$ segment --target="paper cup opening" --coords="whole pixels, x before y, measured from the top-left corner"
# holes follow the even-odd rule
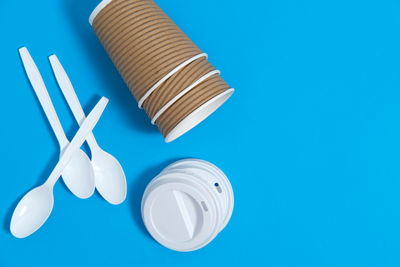
[[[232,87],[231,89],[227,90],[219,95],[213,98],[201,106],[190,114],[177,125],[165,138],[165,142],[169,143],[182,135],[188,131],[193,128],[209,116],[216,110],[233,94],[234,90]]]

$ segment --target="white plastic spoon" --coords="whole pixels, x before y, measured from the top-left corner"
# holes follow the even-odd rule
[[[85,120],[73,139],[64,152],[59,161],[44,184],[30,191],[21,199],[13,213],[10,226],[10,230],[13,235],[18,238],[23,238],[32,234],[42,226],[49,216],[53,208],[54,199],[53,194],[53,189],[54,185],[72,158],[80,148],[88,134],[90,133],[95,126],[104,110],[108,102],[107,98],[103,97]]]
[[[105,200],[112,204],[120,204],[125,200],[127,191],[127,185],[124,172],[119,162],[111,155],[100,148],[97,143],[92,133],[90,133],[86,140],[91,150],[93,170],[94,170],[95,184],[96,188]],[[64,69],[56,56],[52,54],[49,59],[57,81],[73,113],[75,118],[80,125],[85,120],[85,115],[78,98],[68,77]]]
[[[41,104],[60,145],[60,158],[68,146],[69,142],[64,132],[48,93],[42,78],[38,69],[26,47],[22,47],[19,51],[25,70],[35,92]],[[91,163],[87,155],[80,149],[74,154],[67,167],[63,170],[62,177],[65,183],[72,193],[78,197],[84,199],[88,198],[93,194],[95,189],[94,174]]]

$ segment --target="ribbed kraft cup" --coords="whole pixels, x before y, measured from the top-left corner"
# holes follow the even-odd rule
[[[233,91],[221,78],[218,71],[208,62],[206,56],[159,7],[153,0],[104,0],[93,12],[90,19],[93,29],[135,98],[143,107],[150,118],[158,127],[168,143],[192,128],[211,114],[230,97]]]

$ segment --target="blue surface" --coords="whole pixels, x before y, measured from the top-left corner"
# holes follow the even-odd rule
[[[1,100],[0,109],[2,127],[0,134],[1,146],[0,212],[2,223],[0,230],[0,266],[308,266],[400,266],[400,165],[400,5],[398,1],[297,1],[293,0],[253,1],[204,0],[200,1],[172,0],[156,0],[160,5],[202,49],[210,55],[210,61],[220,69],[225,80],[237,90],[233,97],[219,110],[203,123],[173,143],[165,144],[160,133],[152,126],[144,112],[140,110],[88,24],[88,16],[98,1],[58,0],[29,1],[1,0],[0,5],[1,40],[0,45]],[[41,71],[68,136],[72,137],[77,128],[56,84],[47,59],[48,54],[56,53],[65,67],[86,110],[90,110],[102,95],[109,97],[110,103],[94,132],[100,145],[119,159],[126,172],[128,185],[128,199],[120,206],[109,205],[97,194],[87,200],[76,199],[60,181],[55,188],[55,207],[49,219],[41,229],[29,238],[18,240],[9,233],[10,216],[18,200],[29,190],[45,180],[58,158],[58,146],[24,73],[17,51],[20,46],[27,46]],[[157,244],[145,231],[140,216],[140,200],[147,182],[171,161],[187,157],[196,157],[210,161],[226,172],[234,187],[235,207],[231,221],[215,240],[203,249],[190,253],[173,252]]]

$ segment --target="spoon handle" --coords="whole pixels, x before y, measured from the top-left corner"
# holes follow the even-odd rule
[[[101,116],[108,102],[108,98],[103,97],[96,105],[85,120],[83,122],[81,126],[75,135],[71,142],[67,147],[56,166],[53,170],[46,182],[46,184],[53,186],[71,159],[74,153],[81,147],[88,135],[93,129],[97,123]]]
[[[35,63],[26,47],[24,47],[19,49],[19,51],[26,73],[31,84],[47,117],[54,132],[60,145],[61,150],[64,149],[69,142],[64,132],[49,95],[41,75]]]
[[[50,63],[57,81],[62,92],[75,118],[79,125],[81,125],[85,118],[85,114],[77,96],[75,91],[69,78],[66,72],[56,55],[51,55],[49,58]],[[92,132],[90,132],[86,139],[92,151],[97,148],[97,143],[94,136]]]

